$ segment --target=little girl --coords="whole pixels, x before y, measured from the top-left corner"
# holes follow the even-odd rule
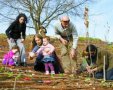
[[[11,66],[15,65],[15,59],[19,57],[15,55],[18,51],[19,53],[19,48],[16,44],[15,46],[13,46],[11,50],[5,54],[3,59],[2,64],[5,65]]]
[[[40,55],[41,52],[43,56],[42,62],[43,60],[45,67],[45,74],[48,75],[49,73],[49,67],[51,71],[51,74],[55,74],[54,67],[52,63],[53,61],[54,63],[54,59],[53,55],[52,55],[55,49],[55,47],[49,43],[50,39],[48,36],[44,36],[46,37],[43,37],[43,44],[37,51],[37,55]]]
[[[84,50],[83,49],[82,56],[82,60],[81,69],[83,70],[87,70],[89,66],[88,63],[87,59],[88,61],[88,53]]]

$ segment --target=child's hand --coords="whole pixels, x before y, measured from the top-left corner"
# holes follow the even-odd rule
[[[20,56],[15,56],[15,55],[11,58],[15,59],[19,57]]]
[[[50,48],[45,48],[44,51],[46,53],[50,52]]]
[[[54,52],[49,51],[48,54],[50,55]]]
[[[86,68],[87,69],[91,69],[91,66],[87,65]]]
[[[25,40],[23,39],[21,39],[22,44]]]
[[[87,72],[91,73],[91,66],[88,65],[86,66]]]

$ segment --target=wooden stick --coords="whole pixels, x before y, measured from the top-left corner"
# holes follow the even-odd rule
[[[19,84],[25,83],[29,83],[27,84],[31,83],[34,83],[36,81],[25,81],[21,80],[23,81],[18,81],[16,80],[16,83],[21,83]],[[0,83],[14,83],[15,81],[0,81]]]
[[[16,90],[16,78],[15,76],[14,87],[13,85],[13,90]]]
[[[103,63],[104,61],[103,72],[103,77],[104,81],[106,81],[106,77],[105,68],[105,54],[104,56],[104,60]]]

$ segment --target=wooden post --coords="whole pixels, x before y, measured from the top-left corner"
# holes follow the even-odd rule
[[[85,7],[84,14],[84,22],[86,29],[86,35],[87,45],[89,45],[89,32],[88,31],[89,23],[88,16],[89,18],[88,14],[88,10],[89,11],[87,7]]]
[[[106,80],[106,76],[105,65],[106,64],[105,61],[105,56],[104,54],[104,58],[103,63],[104,61],[103,65],[104,63],[103,68],[103,78],[105,82]]]

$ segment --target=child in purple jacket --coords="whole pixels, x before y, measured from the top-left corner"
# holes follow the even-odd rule
[[[15,59],[19,57],[15,55],[18,51],[19,53],[19,48],[16,44],[15,46],[13,46],[11,50],[5,54],[3,59],[2,64],[5,65],[11,66],[15,65]]]

